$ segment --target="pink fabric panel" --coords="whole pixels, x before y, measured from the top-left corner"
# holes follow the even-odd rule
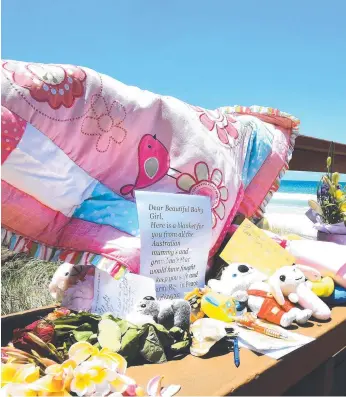
[[[22,137],[26,127],[26,122],[20,118],[15,114],[11,112],[5,107],[1,106],[1,164],[3,164],[10,154],[17,146]]]
[[[259,173],[255,176],[250,184],[245,191],[244,198],[239,208],[240,213],[244,214],[247,217],[251,217],[257,210],[271,188],[273,182],[276,178],[281,170],[284,164],[284,162],[281,158],[277,153],[273,153],[270,158],[266,160],[262,167],[263,172]]]
[[[215,255],[217,251],[220,247],[223,241],[227,234],[231,232],[232,228],[232,222],[241,204],[244,197],[244,192],[243,185],[241,185],[233,208],[229,215],[224,227],[216,243],[212,248],[210,251],[209,256],[210,258]],[[208,263],[209,268],[212,264],[212,262],[208,262]]]
[[[103,255],[111,259],[115,259],[129,267],[132,272],[138,273],[139,269],[139,264],[140,248],[139,239],[125,234],[109,226],[99,225],[81,220],[68,218],[62,214],[47,207],[32,197],[10,185],[6,182],[2,180],[2,224],[7,228],[25,237],[29,237],[40,243],[59,248],[90,252]]]
[[[3,77],[2,98],[7,107],[31,124],[48,137],[76,163],[90,175],[126,198],[132,199],[131,193],[135,189],[146,189],[158,192],[200,194],[202,178],[207,177],[205,183],[213,200],[213,220],[212,247],[216,243],[234,206],[241,182],[241,166],[243,153],[239,150],[245,137],[237,132],[242,123],[217,110],[211,112],[191,106],[174,98],[157,95],[134,87],[130,87],[90,69],[67,65],[46,65],[9,61],[3,63],[2,71]],[[158,161],[157,169],[153,178],[146,174],[146,160],[150,157]],[[54,88],[49,88],[43,80],[47,73],[55,78]],[[196,175],[197,164],[204,164],[208,172]]]
[[[52,246],[56,246],[63,229],[68,223],[70,219],[64,215],[47,207],[32,197],[10,185],[6,182],[2,180],[2,224],[9,229],[18,233],[23,236],[31,238],[39,242]]]
[[[129,87],[107,76],[102,75],[90,69],[66,65],[44,66],[46,72],[52,67],[52,72],[61,76],[61,90],[66,84],[70,86],[69,93],[73,84],[78,85],[72,97],[65,99],[62,95],[61,102],[55,104],[54,99],[60,95],[52,95],[50,91],[41,90],[42,94],[36,95],[34,80],[40,72],[38,64],[8,61],[3,64],[3,92],[12,92],[12,95],[7,95],[6,102],[7,107],[45,134],[77,164],[93,177],[119,193],[120,187],[135,180],[137,171],[133,163],[137,157],[138,145],[143,135],[163,131],[157,136],[170,153],[172,134],[172,125],[161,117],[163,102],[160,97],[134,87]],[[114,179],[114,170],[117,170],[117,175]],[[73,73],[67,78],[69,72]]]
[[[140,243],[139,238],[133,237],[125,234],[110,226],[100,225],[78,219],[73,219],[65,228],[63,237],[60,242],[60,246],[70,248],[77,249],[81,251],[91,252],[100,254],[111,259],[115,259],[128,267],[131,272],[138,273],[139,271]]]
[[[260,206],[275,182],[281,171],[286,164],[287,154],[290,142],[290,136],[291,132],[281,127],[276,127],[275,135],[271,154],[265,161],[260,170],[253,179],[245,191],[244,198],[238,210],[247,217],[252,217]]]

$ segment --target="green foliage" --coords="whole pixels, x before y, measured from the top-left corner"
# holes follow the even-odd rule
[[[59,264],[57,263],[46,262],[31,258],[24,254],[15,254],[2,246],[1,255],[1,277],[2,281],[1,302],[1,314],[4,315],[49,305],[55,303],[48,290],[48,286],[55,271]]]

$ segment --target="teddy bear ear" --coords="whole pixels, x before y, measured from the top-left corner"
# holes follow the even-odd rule
[[[146,300],[155,300],[155,298],[151,296],[147,296],[142,299]]]

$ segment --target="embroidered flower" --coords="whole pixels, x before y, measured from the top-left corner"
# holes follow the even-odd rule
[[[228,190],[223,184],[223,173],[218,169],[214,169],[210,177],[208,165],[204,162],[200,162],[195,165],[194,176],[187,173],[183,173],[178,177],[176,182],[178,187],[182,190],[191,194],[209,196],[211,199],[213,226],[215,229],[217,222],[217,218],[223,220],[225,216],[225,207],[224,202],[226,202],[228,198]]]
[[[216,128],[217,135],[222,143],[227,144],[231,144],[230,138],[234,140],[238,138],[238,132],[236,128],[231,124],[237,122],[230,115],[226,115],[222,113],[218,109],[213,111],[203,109],[199,107],[193,106],[194,110],[199,113],[200,120],[205,127],[210,131],[212,131]]]
[[[94,136],[98,136],[96,148],[99,152],[106,152],[109,148],[112,141],[118,144],[122,143],[126,136],[127,132],[121,125],[125,119],[126,115],[125,107],[116,101],[110,103],[103,97],[97,94],[92,97],[91,109],[88,115],[84,119],[81,128],[81,132],[86,135]]]
[[[84,82],[86,78],[86,73],[80,68],[76,66],[67,66],[66,68],[60,65],[26,64],[19,62],[4,62],[3,68],[12,73],[12,78],[15,83],[24,88],[28,89],[33,99],[39,102],[47,102],[51,108],[58,109],[62,106],[69,108],[74,104],[75,99],[81,97],[84,93]]]

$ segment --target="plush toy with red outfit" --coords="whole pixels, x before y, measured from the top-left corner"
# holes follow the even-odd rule
[[[259,318],[286,328],[294,322],[301,324],[306,323],[312,315],[312,311],[308,309],[301,310],[293,304],[287,299],[285,299],[283,304],[280,305],[272,294],[270,285],[265,282],[257,282],[250,285],[248,292],[248,305],[252,312]]]
[[[219,280],[213,279],[209,280],[208,285],[213,291],[228,295],[243,302],[247,300],[247,304],[251,311],[260,318],[281,326],[286,327],[290,326],[294,322],[301,324],[306,323],[313,313],[310,309],[302,310],[296,307],[287,299],[280,305],[271,294],[271,286],[265,282],[267,276],[251,266],[243,263],[230,263],[223,271]]]

